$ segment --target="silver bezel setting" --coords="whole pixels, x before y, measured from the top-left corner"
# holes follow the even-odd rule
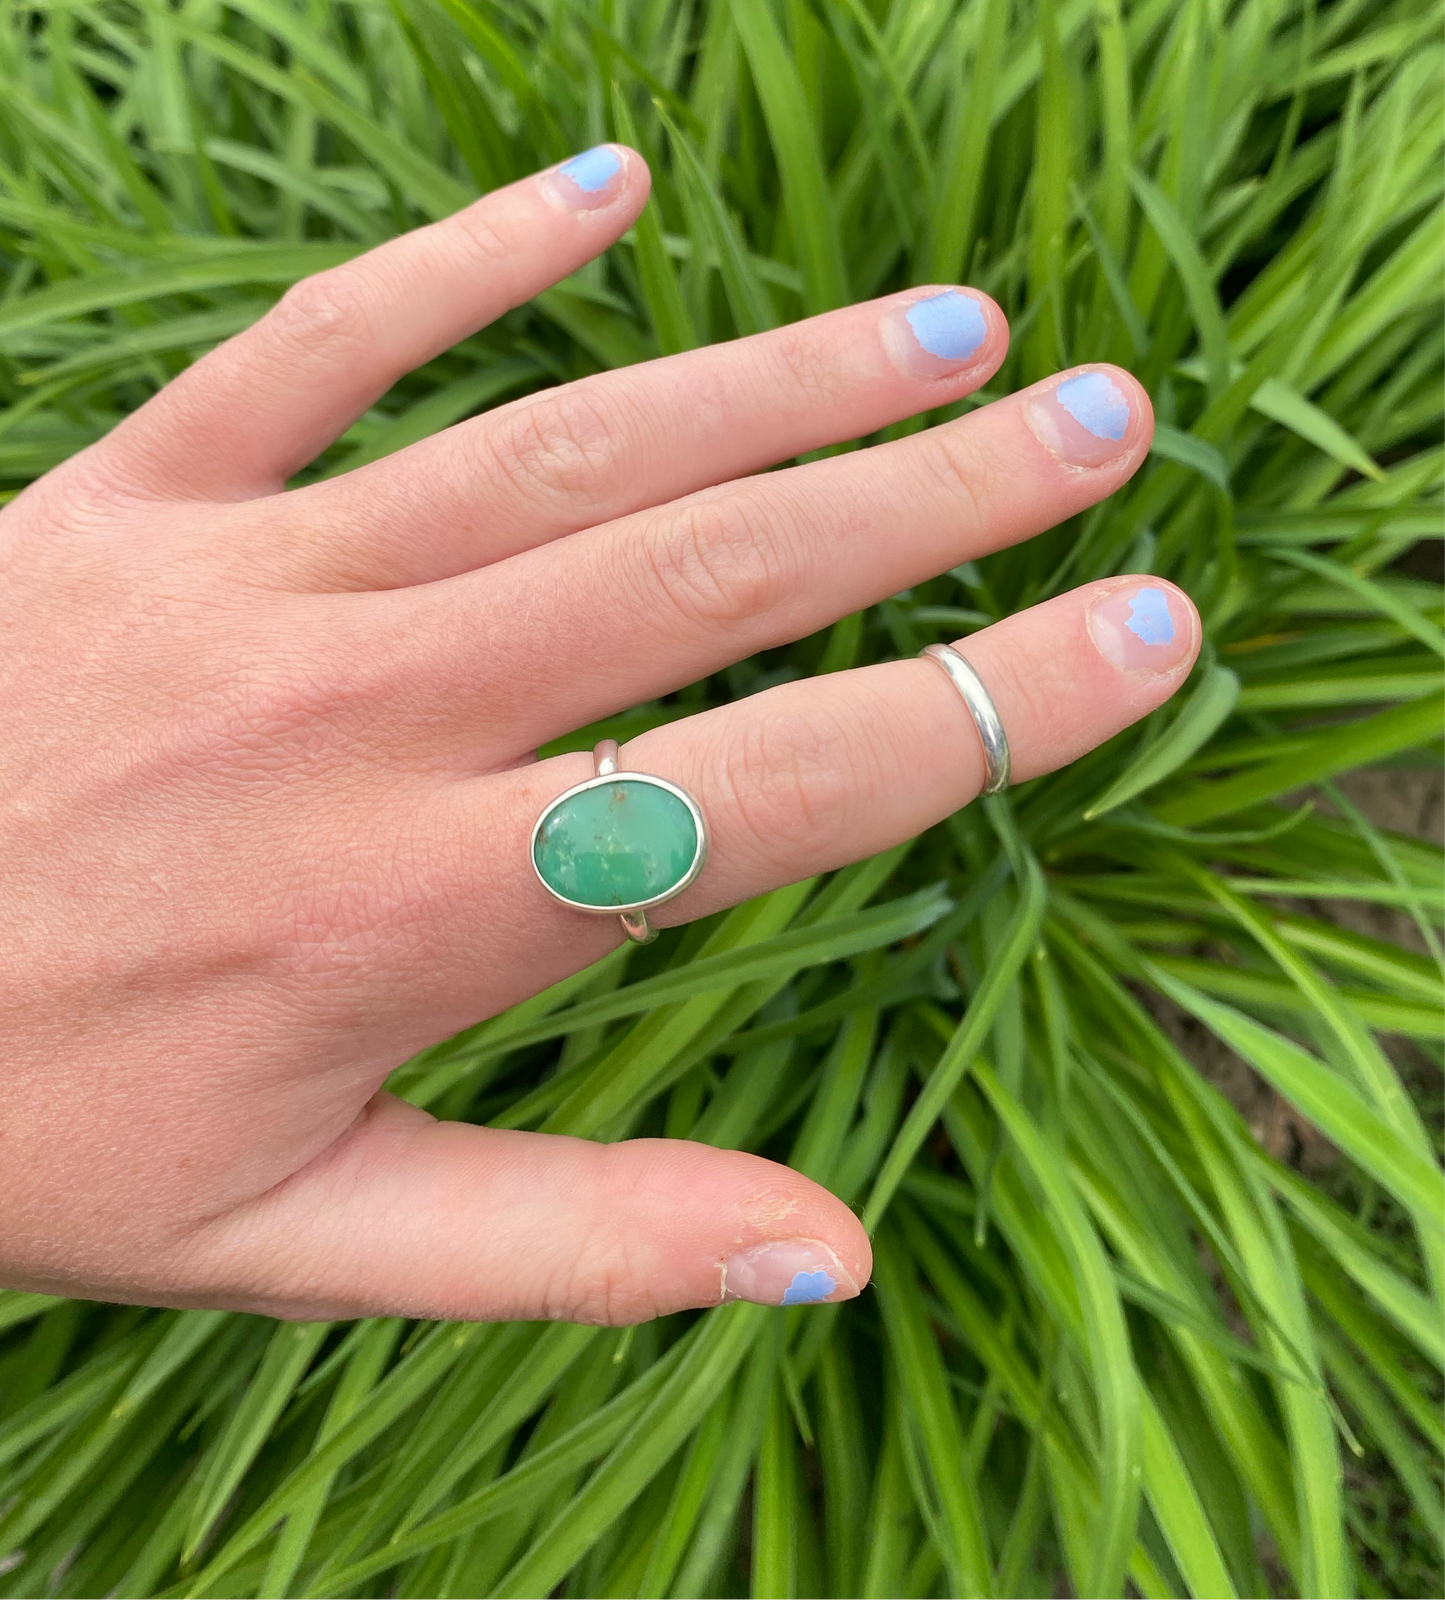
[[[641,913],[672,900],[695,881],[706,863],[709,842],[703,813],[694,799],[685,789],[652,774],[626,770],[618,770],[594,776],[566,790],[547,803],[534,824],[529,838],[528,857],[538,881],[550,896],[571,909],[594,915],[613,916]],[[659,895],[635,902],[604,906],[591,905],[570,899],[547,883],[536,863],[535,846],[545,820],[563,802],[579,794],[623,781],[646,783],[667,791],[685,804],[694,822],[697,842],[693,860],[686,873],[675,885]]]

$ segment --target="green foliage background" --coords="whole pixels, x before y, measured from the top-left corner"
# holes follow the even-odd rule
[[[766,1151],[832,1186],[877,1228],[876,1288],[855,1304],[797,1313],[738,1307],[622,1331],[546,1325],[280,1325],[241,1315],[145,1311],[0,1295],[0,1595],[921,1595],[1094,1594],[1441,1592],[1442,1193],[1436,1113],[1400,1079],[1401,1038],[1440,1067],[1440,852],[1372,828],[1331,782],[1356,765],[1438,758],[1441,594],[1392,565],[1441,523],[1441,70],[1438,7],[1413,0],[53,0],[0,0],[0,483],[11,492],[96,437],[201,351],[252,321],[290,282],[602,137],[629,139],[652,161],[656,199],[623,245],[402,383],[314,469],[343,471],[528,388],[769,326],[910,282],[972,280],[1010,312],[1014,351],[980,403],[1071,361],[1125,362],[1150,387],[1161,424],[1152,463],[1108,503],[1024,547],[957,571],[610,725],[622,733],[796,676],[917,649],[1093,577],[1123,570],[1166,572],[1196,595],[1209,632],[1202,664],[1177,702],[1070,769],[962,813],[908,849],[772,895],[615,958],[402,1068],[398,1090],[443,1115],[613,1139],[648,1130]],[[1325,1186],[1276,1161],[1180,1050],[1174,1018],[1226,1044],[1342,1152]],[[1368,901],[1413,918],[1429,956],[1341,930],[1318,901]]]

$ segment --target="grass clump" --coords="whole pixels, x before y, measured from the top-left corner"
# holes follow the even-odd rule
[[[877,1291],[848,1307],[789,1314],[740,1307],[621,1332],[568,1326],[278,1325],[247,1316],[109,1308],[0,1293],[0,1595],[785,1595],[1092,1594],[1439,1593],[1441,1586],[1442,1195],[1432,1086],[1441,1065],[1440,852],[1370,825],[1333,783],[1358,765],[1438,760],[1442,642],[1440,590],[1399,570],[1400,557],[1441,528],[1440,67],[1437,8],[1410,0],[517,0],[0,0],[0,488],[10,493],[100,435],[196,355],[257,317],[290,282],[600,138],[627,138],[652,162],[656,198],[632,235],[601,261],[409,377],[312,469],[344,471],[527,388],[768,326],[911,282],[974,281],[1011,314],[1014,349],[985,400],[1078,359],[1122,361],[1148,385],[1161,423],[1152,461],[1121,494],[1065,526],[614,721],[617,735],[800,675],[910,651],[1116,570],[1166,573],[1200,602],[1208,648],[1179,700],[1073,767],[964,812],[909,847],[674,932],[408,1063],[393,1087],[443,1115],[610,1139],[654,1131],[765,1151],[828,1183],[877,1228]],[[1339,1151],[1324,1179],[1279,1159],[1178,1044],[1188,1033],[1215,1041]],[[1346,932],[1320,905],[1363,902],[1400,913],[1398,940]]]

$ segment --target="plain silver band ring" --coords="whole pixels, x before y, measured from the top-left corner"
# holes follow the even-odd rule
[[[629,939],[638,944],[651,943],[657,936],[656,931],[651,928],[645,911],[621,913],[619,919]],[[604,739],[594,747],[595,777],[610,776],[618,772],[618,745],[616,740]]]
[[[963,656],[949,646],[930,643],[919,654],[931,659],[942,668],[958,691],[975,725],[983,750],[986,772],[982,793],[991,796],[1006,788],[1010,780],[1010,754],[1008,740],[995,704],[975,670]]]

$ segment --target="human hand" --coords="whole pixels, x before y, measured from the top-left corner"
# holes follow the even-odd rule
[[[444,1123],[380,1091],[388,1072],[415,1052],[597,960],[624,937],[617,920],[568,911],[539,886],[529,855],[530,827],[548,802],[593,771],[584,754],[534,761],[537,746],[1060,522],[1119,487],[1145,458],[1152,426],[1147,396],[1112,367],[1055,378],[910,439],[756,477],[763,467],[965,396],[998,368],[1007,338],[1001,311],[975,291],[913,290],[775,331],[533,394],[339,478],[284,493],[284,484],[405,373],[572,271],[617,239],[642,208],[649,180],[637,154],[609,145],[298,285],[257,325],[197,363],[108,436],[30,488],[0,515],[0,954],[5,1090],[0,1117],[0,1283],[47,1292],[314,1318],[372,1314],[628,1322],[737,1295],[777,1304],[794,1281],[841,1300],[867,1282],[869,1243],[849,1208],[799,1174],[755,1156],[676,1140],[586,1141]],[[706,870],[653,920],[681,922],[886,848],[962,807],[983,781],[980,743],[955,690],[933,664],[912,659],[790,684],[638,737],[622,762],[696,794],[712,836]],[[1162,580],[1117,578],[1085,586],[971,636],[966,649],[1009,731],[1015,780],[1064,764],[1160,704],[1187,676],[1200,636],[1191,602]]]

